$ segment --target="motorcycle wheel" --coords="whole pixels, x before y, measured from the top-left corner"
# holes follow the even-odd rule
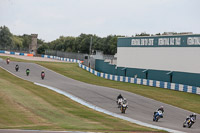
[[[189,123],[188,128],[191,128],[192,126],[192,124],[190,124]]]
[[[158,122],[159,118],[159,116],[156,116],[156,117],[155,121]]]

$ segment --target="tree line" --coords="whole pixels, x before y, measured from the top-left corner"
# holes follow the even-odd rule
[[[53,50],[55,50],[65,52],[84,53],[88,54],[92,51],[100,50],[101,51],[105,54],[112,55],[116,54],[117,50],[117,38],[119,37],[123,37],[125,36],[113,35],[109,35],[106,37],[100,37],[96,35],[90,34],[85,34],[81,33],[78,37],[68,36],[61,36],[57,39],[50,42],[45,42],[45,41],[41,39],[37,39],[38,45],[37,53],[40,54],[44,54],[46,49]],[[14,35],[10,32],[9,28],[5,26],[1,26],[0,29],[0,49],[8,50],[13,51],[24,51],[28,52],[29,50],[29,44],[31,44],[31,39],[32,39],[31,35],[26,34],[22,35]],[[134,35],[136,36],[149,36],[151,35],[146,33],[143,33],[139,34]],[[91,49],[90,47],[91,44]]]
[[[46,48],[47,49],[61,51],[66,52],[85,53],[89,54],[91,50],[92,51],[98,50],[103,51],[104,54],[114,55],[117,51],[117,38],[120,36],[114,35],[110,35],[106,37],[100,37],[96,35],[89,34],[85,34],[81,33],[78,37],[68,36],[61,36],[57,39],[50,42],[45,42],[44,40],[38,39],[38,48],[37,50],[38,54],[44,54]],[[25,35],[15,35],[10,32],[9,28],[5,26],[1,26],[0,29],[0,49],[18,51],[28,51],[29,47],[29,45],[31,42],[31,35],[23,34]],[[91,49],[90,51],[90,45],[92,42]]]

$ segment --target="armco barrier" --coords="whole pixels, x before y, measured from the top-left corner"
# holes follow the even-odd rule
[[[45,58],[49,58],[63,61],[69,62],[80,63],[81,61],[76,59],[72,59],[60,57],[47,55],[41,55],[41,57]]]
[[[42,55],[42,57],[43,57],[66,61],[69,62],[74,62],[79,63],[79,67],[80,67],[99,77],[100,77],[111,80],[125,82],[137,84],[150,86],[162,88],[178,91],[189,92],[187,93],[199,94],[200,96],[200,87],[191,86],[180,84],[167,82],[152,80],[148,79],[144,79],[128,77],[121,76],[108,74],[99,72],[88,67],[80,63],[81,61],[79,60],[66,58],[56,57],[57,56]]]
[[[33,56],[33,54],[22,53],[14,52],[6,51],[0,50],[0,53],[8,54],[15,55],[28,56]]]

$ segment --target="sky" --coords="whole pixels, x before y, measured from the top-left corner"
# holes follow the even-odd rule
[[[167,32],[192,32],[196,34],[200,34],[200,0],[0,0],[0,26],[7,26],[13,34],[17,35],[30,34],[38,34],[38,38],[44,40],[45,42],[49,42],[58,38],[61,36],[78,36],[82,33],[89,34],[94,34],[101,37],[105,37],[109,35],[121,35],[130,36],[144,32],[152,34]]]

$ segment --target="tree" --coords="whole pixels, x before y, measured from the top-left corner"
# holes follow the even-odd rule
[[[148,34],[145,32],[144,32],[140,34],[136,34],[135,36],[150,36],[150,34]]]
[[[23,39],[14,35],[13,37],[12,35],[13,48],[17,50],[21,50],[19,49],[23,48]]]
[[[13,43],[12,42],[12,35],[8,27],[4,26],[2,27],[1,25],[0,30],[0,47],[4,49],[8,49],[12,48]]]
[[[42,45],[37,49],[37,53],[40,54],[45,54],[45,49],[49,49],[49,48],[48,44],[44,44]]]

